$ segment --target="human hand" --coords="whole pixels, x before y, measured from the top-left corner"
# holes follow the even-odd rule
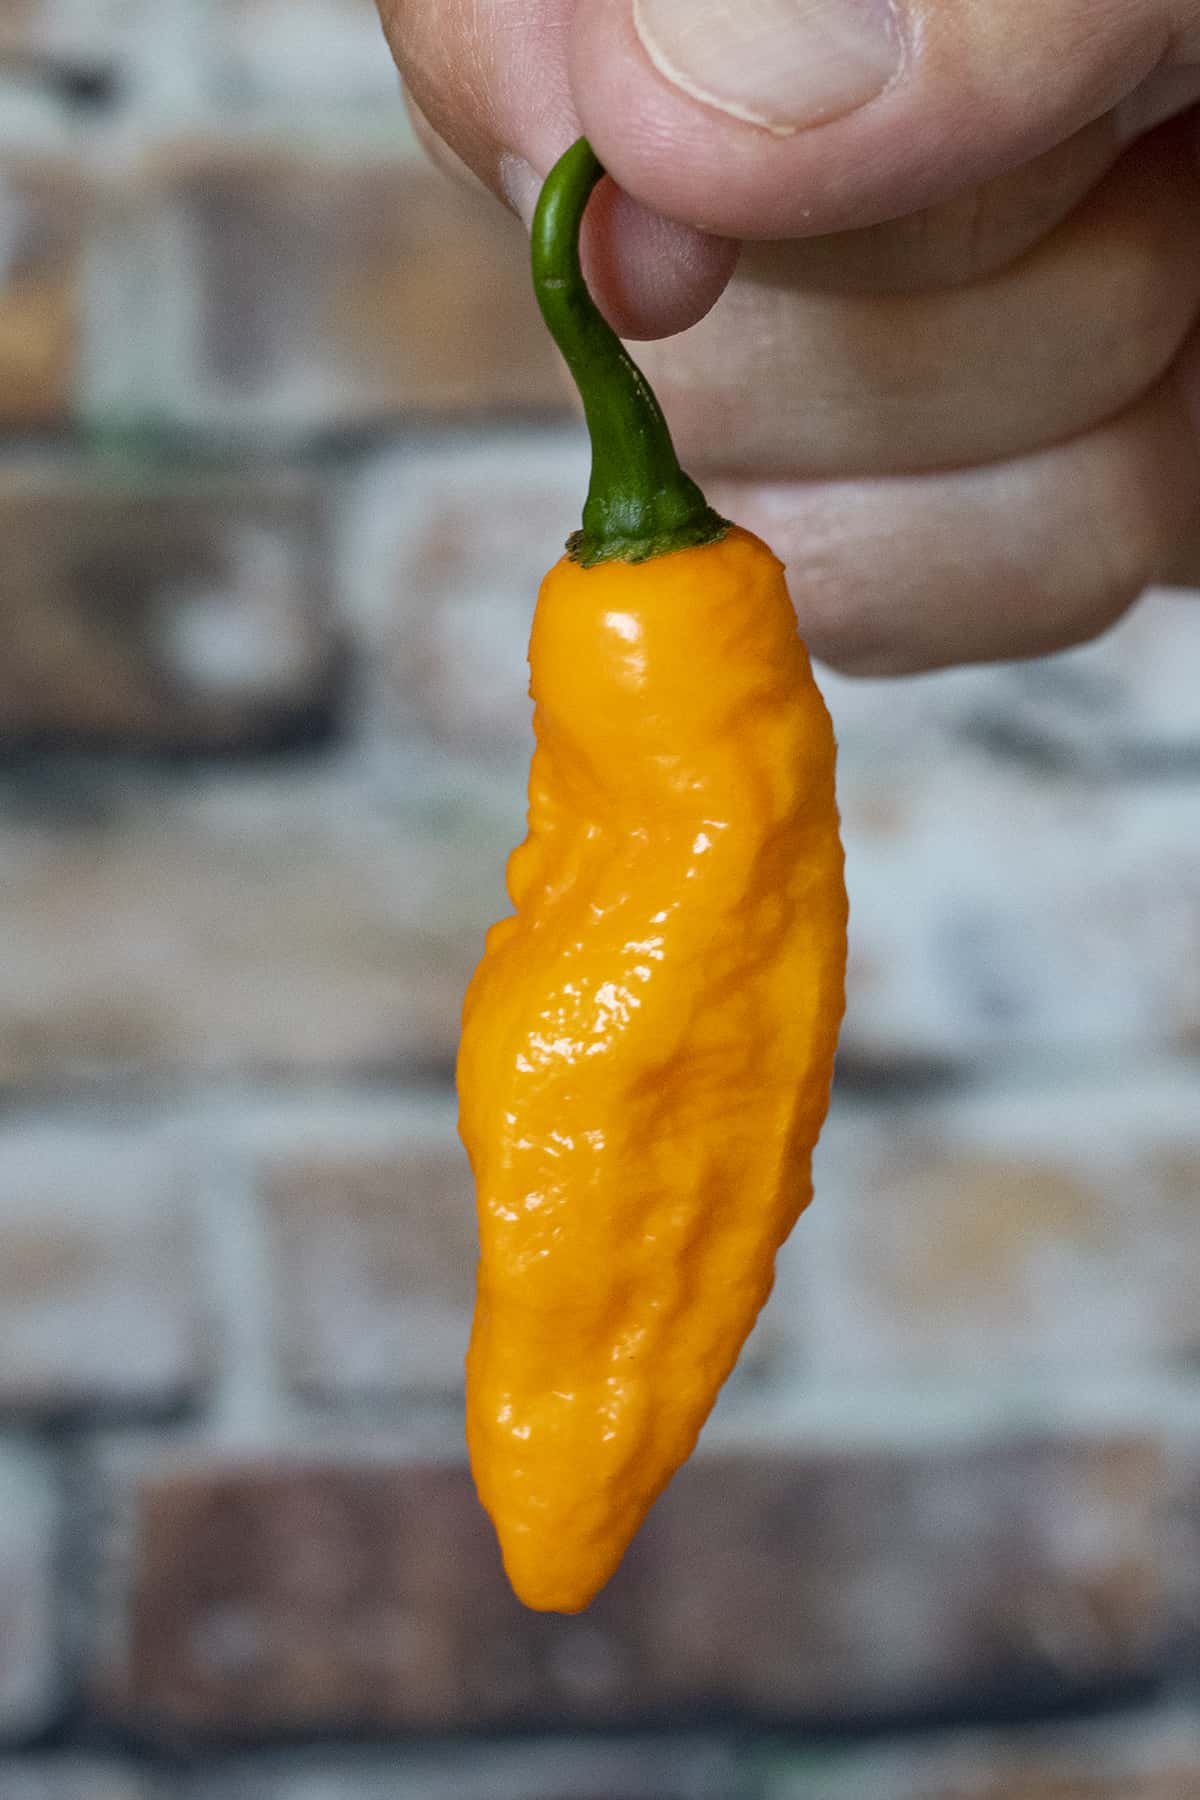
[[[440,161],[469,169],[529,220],[541,177],[581,130],[620,184],[598,194],[587,246],[588,273],[600,304],[624,336],[661,339],[638,353],[670,420],[681,456],[719,508],[764,535],[787,562],[802,629],[814,654],[851,673],[892,674],[962,662],[1034,655],[1087,639],[1112,624],[1148,584],[1176,572],[1200,502],[1200,115],[1186,111],[1200,95],[1200,0],[379,0],[422,135]]]

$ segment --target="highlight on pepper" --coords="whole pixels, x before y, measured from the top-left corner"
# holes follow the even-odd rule
[[[581,139],[547,177],[532,229],[537,300],[582,396],[594,457],[582,524],[539,592],[529,651],[535,744],[529,780],[527,835],[507,864],[512,913],[493,926],[466,996],[458,1064],[460,1128],[476,1181],[480,1244],[476,1306],[467,1360],[467,1435],[474,1477],[517,1595],[533,1609],[579,1612],[611,1577],[653,1502],[688,1455],[772,1286],[775,1254],[811,1198],[811,1155],[826,1113],[843,1004],[847,909],[834,787],[835,742],[777,557],[758,538],[718,517],[679,465],[660,409],[641,373],[594,305],[581,272],[578,232],[602,168]]]

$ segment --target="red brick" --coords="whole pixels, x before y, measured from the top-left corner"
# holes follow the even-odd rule
[[[484,925],[500,908],[504,843],[485,820],[381,808],[364,781],[336,766],[195,775],[171,784],[103,776],[92,766],[56,774],[56,765],[32,763],[0,784],[10,815],[0,826],[0,928],[8,952],[0,962],[0,1084],[31,1088],[137,1072],[159,1078],[200,1071],[372,1071],[449,1062],[456,1045],[462,992],[481,947]]]
[[[506,1586],[486,1521],[461,1464],[359,1466],[310,1462],[288,1466],[245,1463],[151,1476],[136,1497],[128,1620],[102,1626],[102,1643],[128,1645],[124,1665],[101,1670],[100,1695],[116,1718],[151,1733],[254,1737],[276,1729],[474,1730],[551,1711],[557,1717],[619,1715],[635,1710],[642,1683],[625,1641],[613,1642],[611,1623],[573,1632],[568,1622],[523,1611]],[[624,1618],[624,1640],[632,1635],[619,1595],[608,1601],[607,1614]]]
[[[1194,1356],[1200,1348],[1195,1272],[1200,1260],[1200,1107],[1191,1070],[1159,1070],[1047,1087],[1017,1077],[1006,1087],[834,1109],[815,1163],[816,1198],[785,1253],[772,1313],[792,1332],[813,1372],[829,1376],[954,1371],[993,1381],[997,1371],[1053,1363],[1087,1372],[1160,1357]]]
[[[524,234],[495,201],[456,188],[412,157],[309,140],[239,141],[227,134],[166,147],[152,157],[139,195],[138,241],[157,323],[140,373],[141,391],[108,398],[109,407],[162,416],[178,427],[254,439],[366,426],[416,413],[539,412],[562,404],[557,362],[530,292]]]
[[[59,1501],[47,1463],[31,1451],[5,1444],[0,1446],[0,1738],[7,1742],[38,1736],[54,1722],[64,1696],[56,1584],[59,1571],[61,1518]]]
[[[477,1244],[470,1172],[455,1131],[451,1106],[417,1108],[401,1131],[395,1117],[390,1131],[368,1130],[346,1141],[300,1142],[262,1157],[260,1178],[273,1238],[274,1306],[286,1378],[303,1393],[326,1403],[426,1391],[458,1394],[471,1313]]]
[[[65,158],[7,153],[0,160],[0,427],[11,430],[52,427],[67,423],[74,409],[84,240],[94,198],[80,166]]]
[[[1013,1692],[1062,1696],[1134,1677],[1155,1662],[1164,1619],[1154,1539],[1164,1490],[1160,1459],[1149,1445],[1125,1439],[1042,1434],[889,1452],[763,1455],[696,1460],[657,1509],[646,1552],[658,1574],[646,1605],[646,1649],[663,1700],[728,1699],[761,1715],[843,1719],[993,1701]]]
[[[214,478],[113,478],[82,462],[25,461],[0,464],[0,616],[7,650],[0,676],[0,739],[23,742],[46,740],[197,750],[249,747],[313,727],[329,710],[337,656],[322,579],[323,559],[317,496],[310,482],[285,474],[242,471]]]
[[[0,1144],[0,1407],[22,1412],[53,1414],[85,1408],[139,1409],[173,1406],[198,1391],[206,1361],[195,1255],[182,1203],[181,1171],[163,1145],[135,1135],[81,1128],[62,1119],[52,1125],[8,1131]]]
[[[692,1463],[667,1493],[615,1579],[585,1615],[571,1619],[525,1612],[506,1589],[488,1526],[460,1463],[215,1462],[160,1468],[143,1478],[133,1511],[128,1614],[103,1623],[97,1693],[121,1725],[168,1736],[256,1735],[277,1730],[474,1730],[548,1719],[589,1723],[695,1714],[711,1704],[779,1719],[858,1719],[942,1705],[964,1707],[1018,1692],[1062,1701],[1154,1670],[1164,1618],[1153,1543],[1162,1472],[1151,1447],[1123,1438],[1011,1438],[932,1450],[708,1456]]]

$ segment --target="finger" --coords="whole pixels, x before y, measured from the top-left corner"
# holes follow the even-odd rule
[[[506,157],[521,160],[541,176],[580,130],[566,69],[566,38],[572,0],[493,0],[482,4],[469,0],[378,0],[384,31],[408,90],[429,126],[494,192],[503,193],[502,161]]]
[[[1200,589],[1200,495],[1197,496],[1189,522],[1159,578],[1164,586],[1193,590]]]
[[[482,180],[434,129],[406,88],[403,93],[407,112],[417,140],[428,159],[453,181],[477,193],[488,193]]]
[[[1029,161],[1134,95],[1150,77],[1200,61],[1200,0],[1153,0],[1097,7],[1092,0],[619,0],[578,0],[568,42],[572,85],[580,116],[599,154],[625,188],[654,209],[729,236],[778,238],[854,227],[919,210]]]
[[[803,268],[807,247],[749,245],[725,301],[697,329],[642,353],[646,374],[660,395],[683,459],[697,473],[789,474],[808,478],[904,472],[1001,460],[1076,435],[1124,408],[1159,379],[1184,341],[1200,303],[1200,187],[1178,126],[1169,126],[1126,155],[1089,199],[1028,256],[986,279],[944,291],[846,295],[795,285],[794,268]]]
[[[582,261],[588,284],[617,333],[627,339],[655,338],[680,333],[705,318],[724,290],[738,262],[739,246],[734,241],[708,237],[647,210],[608,180],[603,182],[589,207],[581,242]]]
[[[1126,414],[1069,443],[1006,463],[949,474],[820,484],[722,484],[712,490],[715,503],[768,540],[786,561],[802,634],[816,656],[851,675],[901,675],[953,665],[1046,654],[1091,639],[1112,624],[1149,585],[1163,578],[1193,518],[1200,477],[1195,429],[1200,403],[1200,345],[1192,344],[1178,370]]]
[[[1200,488],[1194,489],[1186,521],[1171,547],[1170,552],[1156,578],[1163,585],[1200,590]],[[1200,444],[1200,326],[1176,363],[1175,378],[1190,420],[1195,441]]]
[[[1167,66],[1150,77],[1115,110],[1114,121],[1122,141],[1129,142],[1153,129],[1158,125],[1192,107],[1200,98],[1200,65],[1190,63],[1180,66]]]
[[[1124,142],[1112,114],[1105,116],[1029,163],[920,211],[857,229],[791,240],[787,256],[790,278],[799,285],[857,292],[889,292],[954,286],[986,276],[1023,256],[1067,217],[1119,158]]]
[[[581,129],[567,79],[565,45],[571,0],[490,0],[490,5],[468,0],[379,0],[384,27],[404,79],[417,134],[435,161],[460,179],[475,175],[529,224],[543,177]],[[590,210],[584,243],[585,264],[600,307],[622,335],[635,338],[679,332],[703,317],[724,289],[737,259],[736,245],[658,216],[607,187]]]

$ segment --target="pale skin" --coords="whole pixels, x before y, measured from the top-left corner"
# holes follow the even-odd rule
[[[582,130],[620,186],[598,194],[586,252],[596,296],[622,334],[645,340],[638,355],[663,400],[682,458],[720,509],[765,537],[786,561],[803,632],[815,656],[853,674],[890,674],[1044,653],[1098,636],[1153,583],[1200,579],[1200,49],[1200,0],[673,0],[379,0],[423,141],[442,165],[484,184],[528,221],[540,177]]]

